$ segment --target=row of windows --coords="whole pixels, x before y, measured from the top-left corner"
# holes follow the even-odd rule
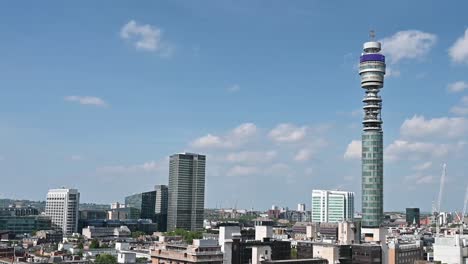
[[[372,152],[382,153],[383,148],[381,147],[374,147],[372,148],[364,147],[362,148],[363,152],[374,151]]]
[[[382,194],[382,190],[380,189],[376,190],[362,190],[362,194],[365,195],[380,195]]]
[[[366,152],[365,150],[362,154],[362,157],[365,158],[382,158],[382,153],[376,153],[374,152],[370,153],[366,153]]]
[[[383,211],[380,209],[371,209],[363,208],[362,211],[364,213],[368,213],[379,214]]]
[[[362,139],[382,139],[382,134],[375,134],[373,135],[362,135]]]
[[[383,161],[379,159],[363,159],[362,162],[362,164],[383,164]],[[365,154],[363,154],[363,158],[365,158],[365,156],[364,156]]]
[[[378,207],[376,208],[380,207],[381,203],[382,202],[363,202],[363,206],[366,207]]]
[[[384,74],[381,72],[376,71],[373,71],[369,72],[364,72],[360,74],[361,77],[365,77],[374,76],[383,78]]]
[[[361,64],[360,66],[360,70],[369,69],[378,69],[385,70],[385,64],[373,62],[366,62],[365,64]]]
[[[383,166],[379,165],[363,165],[363,169],[366,170],[383,170]]]
[[[364,196],[363,199],[365,201],[380,201],[382,200],[380,196]]]
[[[379,140],[375,141],[363,141],[363,146],[382,146],[382,141],[378,141]]]
[[[379,177],[380,175],[380,178],[383,174],[383,171],[381,170],[379,171],[364,171],[362,172],[362,176],[375,177]]]
[[[368,183],[378,184],[382,183],[382,180],[379,178],[364,178],[364,182],[370,182]]]

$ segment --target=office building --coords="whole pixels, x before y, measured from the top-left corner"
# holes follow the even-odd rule
[[[408,226],[413,226],[411,225],[418,226],[420,225],[420,209],[418,208],[406,208],[406,222]]]
[[[155,245],[155,249],[151,251],[151,256],[152,264],[179,263],[184,263],[188,264],[192,263],[215,264],[223,264],[223,254],[216,240],[203,240],[195,239],[191,245],[187,245],[176,243],[161,242]]]
[[[339,245],[331,243],[313,242],[312,250],[314,258],[319,258],[328,260],[328,263],[361,263],[359,262],[351,262],[352,256],[352,251],[350,245]]]
[[[41,242],[46,243],[58,243],[63,241],[63,234],[61,230],[58,231],[54,230],[40,230],[36,232],[36,236]]]
[[[297,211],[301,212],[305,212],[306,210],[306,205],[303,203],[299,203],[297,206]]]
[[[384,255],[382,251],[382,247],[380,245],[376,244],[367,243],[365,244],[355,244],[351,245],[352,258],[352,262],[350,263],[369,264],[376,264],[387,263],[384,261],[382,261]]]
[[[423,260],[423,247],[421,241],[401,243],[397,241],[396,242],[392,242],[388,244],[389,249],[388,252],[388,264],[397,264],[414,263],[419,260]]]
[[[0,211],[0,230],[7,230],[16,235],[22,235],[26,234],[28,235],[35,231],[45,229],[51,229],[51,220],[48,216],[35,215],[31,215],[17,216],[14,211]]]
[[[67,189],[64,188],[60,189],[50,189],[47,195],[46,202],[45,214],[51,218],[53,228],[56,229],[62,230],[63,234],[69,234],[77,232],[78,225],[79,207],[79,203],[80,193],[75,189]]]
[[[118,208],[112,209],[107,212],[107,219],[112,220],[119,220],[136,219],[140,219],[140,210],[130,207],[122,207]]]
[[[362,228],[378,228],[383,221],[383,136],[381,112],[382,104],[382,100],[379,94],[380,89],[383,88],[384,78],[386,68],[384,55],[380,54],[381,47],[381,43],[372,40],[363,44],[363,52],[360,58],[359,74],[361,79],[361,86],[365,91],[364,104],[363,111],[364,109],[362,140]]]
[[[150,219],[154,221],[155,219],[156,192],[157,191],[148,191],[150,192],[146,192],[140,193],[125,197],[125,207],[128,208],[133,208],[137,209],[140,213],[139,218],[142,219]]]
[[[103,210],[87,209],[83,209],[85,210],[79,210],[79,214],[78,227],[77,231],[78,233],[82,233],[83,228],[87,227],[86,223],[90,220],[96,220],[103,219],[101,220],[107,219],[107,211]]]
[[[156,185],[155,188],[156,194],[155,217],[157,225],[158,223],[159,230],[163,232],[167,231],[167,225],[168,203],[168,186],[166,185]]]
[[[330,222],[349,221],[353,221],[354,209],[354,192],[339,191],[319,190],[312,190],[312,222]]]
[[[24,207],[12,206],[8,206],[10,207],[0,208],[0,214],[4,212],[8,212],[12,213],[16,216],[24,216],[37,215],[39,214],[39,210],[36,208],[30,206]]]
[[[468,235],[454,235],[456,236],[435,237],[435,242],[433,246],[434,261],[439,261],[443,263],[468,263]]]
[[[204,208],[205,188],[205,173],[206,157],[202,155],[190,153],[183,153],[170,156],[169,173],[169,182],[168,191],[169,195],[168,210],[168,230],[173,230],[179,228],[192,231],[198,231],[203,229]]]
[[[129,237],[131,236],[131,232],[130,230],[127,226],[113,227],[101,227],[89,226],[82,229],[82,235],[88,239],[96,239],[94,238],[107,239],[116,238]]]
[[[97,219],[95,220],[84,220],[81,222],[84,227],[92,226],[98,228],[104,227],[109,228],[118,228],[122,226],[126,226],[132,232],[140,231],[150,235],[158,231],[157,224],[152,222],[151,220],[145,219],[139,219],[115,220]]]

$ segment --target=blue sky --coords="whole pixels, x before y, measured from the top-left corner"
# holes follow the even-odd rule
[[[304,201],[310,207],[311,189],[340,189],[354,191],[360,198],[360,123],[363,92],[359,85],[357,65],[363,42],[367,41],[369,28],[376,30],[378,40],[382,41],[388,69],[383,96],[385,159],[385,210],[399,210],[412,205],[428,211],[437,195],[442,163],[448,162],[448,173],[442,208],[461,210],[466,185],[468,128],[468,37],[465,11],[468,4],[449,5],[424,1],[394,1],[377,5],[370,1],[296,1],[286,4],[282,1],[141,1],[137,4],[123,1],[33,2],[16,1],[0,5],[0,197],[44,199],[47,189],[62,186],[77,187],[82,194],[82,201],[107,203],[122,200],[125,195],[152,189],[153,185],[167,183],[168,155],[184,151],[204,153],[208,156],[206,207],[237,207],[265,209],[273,204],[292,207]]]

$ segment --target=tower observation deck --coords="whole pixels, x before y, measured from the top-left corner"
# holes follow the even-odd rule
[[[363,52],[360,58],[359,74],[361,79],[361,86],[365,91],[363,111],[364,109],[362,140],[362,227],[374,228],[380,226],[383,220],[383,135],[381,114],[382,100],[379,94],[381,88],[383,88],[385,71],[386,67],[385,62],[385,56],[380,54],[381,48],[381,42],[371,41],[363,44]]]

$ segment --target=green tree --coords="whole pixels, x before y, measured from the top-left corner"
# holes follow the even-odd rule
[[[93,263],[98,264],[117,264],[118,262],[116,257],[108,254],[97,255],[95,262]]]
[[[297,248],[292,248],[291,251],[291,259],[297,259]]]
[[[190,243],[192,243],[194,239],[201,239],[203,236],[202,232],[188,231],[187,231],[183,229],[176,229],[176,230],[169,232],[165,233],[168,235],[171,236],[182,236],[185,242],[192,244]]]
[[[148,263],[148,259],[144,257],[140,257],[136,258],[136,263]]]
[[[89,247],[91,249],[96,249],[100,247],[99,242],[98,240],[94,239],[93,239],[90,244]]]
[[[84,247],[83,243],[81,242],[79,242],[77,246],[79,249],[83,249]]]
[[[138,238],[138,237],[146,235],[144,232],[140,231],[134,231],[136,232],[132,232],[132,238]]]

